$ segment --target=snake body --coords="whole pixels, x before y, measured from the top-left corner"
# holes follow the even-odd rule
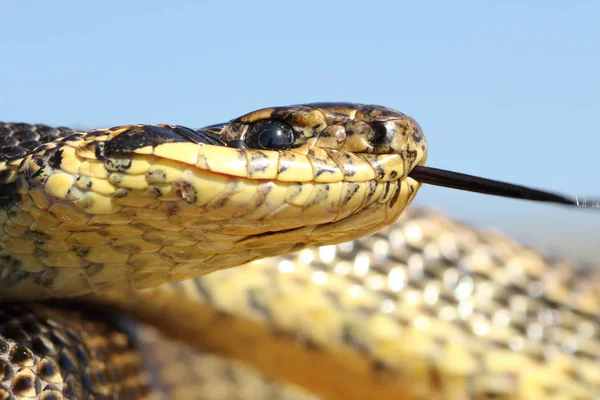
[[[0,192],[1,202],[0,296],[3,300],[0,348],[0,395],[17,398],[231,398],[243,375],[254,385],[240,390],[243,398],[306,398],[420,398],[593,399],[600,391],[597,276],[563,261],[551,260],[500,235],[482,232],[429,211],[406,210],[421,184],[409,176],[410,170],[426,161],[427,146],[419,125],[408,116],[384,107],[342,103],[317,104],[261,109],[226,123],[195,130],[172,125],[134,125],[84,132],[26,124],[0,124]],[[225,356],[227,361],[213,361],[204,351]],[[230,363],[220,368],[229,372],[218,376],[214,363]],[[290,388],[279,387],[271,381],[294,385]],[[267,378],[254,376],[249,365]]]

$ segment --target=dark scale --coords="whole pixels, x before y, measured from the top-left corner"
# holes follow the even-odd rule
[[[51,141],[73,135],[75,131],[67,128],[53,128],[43,125],[33,125],[21,123],[8,123],[0,122],[0,162],[6,162],[18,160],[24,157],[35,149]],[[6,168],[0,169],[0,209],[7,209],[18,200],[15,183],[15,174],[13,170]]]
[[[169,143],[185,142],[211,144],[222,144],[212,135],[206,132],[197,131],[181,126],[155,125],[144,125],[140,126],[120,127],[111,128],[111,130],[124,129],[106,142],[103,152],[103,156],[110,156],[116,153],[130,153],[138,149],[149,146],[154,147],[162,144]]]
[[[118,398],[142,397],[149,392],[148,382],[144,375],[144,367],[136,349],[129,339],[123,340],[124,333],[120,332],[116,321],[94,317],[98,312],[87,310],[85,320],[82,311],[38,304],[20,305],[8,303],[2,306],[3,319],[7,319],[0,337],[0,399],[34,395],[39,399],[76,398],[79,394],[86,398],[96,396],[108,389]],[[51,326],[53,333],[51,340],[46,339],[48,332],[45,326]],[[67,382],[73,379],[84,384],[75,387]],[[124,373],[133,379],[120,380]],[[70,349],[77,349],[76,355]]]
[[[76,132],[67,128],[52,128],[45,125],[34,125],[19,123],[8,123],[0,122],[0,161],[8,161],[22,158],[34,149],[45,143],[74,134]]]

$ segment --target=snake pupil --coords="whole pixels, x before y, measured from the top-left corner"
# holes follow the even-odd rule
[[[294,133],[291,126],[281,121],[275,120],[267,120],[254,123],[248,129],[245,139],[246,145],[251,148],[256,148],[272,150],[283,150],[291,148],[294,142]]]

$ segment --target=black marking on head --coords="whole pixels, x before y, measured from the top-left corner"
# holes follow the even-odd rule
[[[336,169],[328,165],[320,165],[316,174],[315,173],[315,177],[318,177],[325,173],[335,173],[336,171]]]
[[[95,130],[88,131],[84,136],[84,139],[88,140],[98,137],[105,136],[109,133],[105,130],[99,129]]]
[[[167,178],[167,175],[165,171],[161,169],[156,169],[153,171],[149,171],[147,174],[148,177],[152,177],[154,179],[158,179],[162,182],[166,182]]]
[[[282,165],[280,164],[278,168],[278,174],[280,174],[288,170],[289,168],[290,167],[286,165]]]
[[[217,123],[219,124],[214,124],[207,126],[201,127],[203,128],[198,129],[198,131],[207,131],[213,133],[219,132],[221,130],[227,125],[229,124],[227,123]]]
[[[380,160],[373,160],[375,161],[371,162],[371,165],[376,173],[376,176],[378,180],[382,180],[385,175],[385,171],[383,167],[381,165],[379,161]]]
[[[325,173],[334,173],[338,170],[336,168],[325,163],[321,163],[316,166],[317,171],[314,177],[318,177]],[[312,159],[316,161],[320,161],[318,157],[313,149],[310,149],[307,153],[308,158]],[[313,165],[315,164],[314,162]]]
[[[396,189],[394,193],[390,199],[389,202],[390,207],[394,207],[399,198],[401,190],[401,186],[403,183],[404,182],[400,181],[396,188]]]
[[[34,152],[35,155],[39,154],[46,158],[50,158],[53,154],[54,155],[57,150],[61,148],[60,147],[54,146],[45,146],[45,148],[44,152],[40,152],[38,151]]]
[[[105,154],[110,155],[116,153],[129,153],[148,146],[153,147],[166,143],[185,142],[189,141],[186,137],[179,134],[169,128],[152,125],[145,125],[140,127],[132,127],[120,133],[116,136],[106,142],[105,149]],[[117,127],[111,129],[119,129]]]
[[[60,169],[60,166],[62,162],[63,149],[61,148],[57,148],[49,158],[48,163],[52,168],[56,169]]]
[[[330,185],[328,184],[324,184],[319,187],[318,187],[316,196],[309,202],[305,205],[305,208],[309,208],[309,207],[321,204],[327,199],[329,191],[330,191]]]
[[[386,198],[389,192],[390,188],[390,181],[386,181],[384,185],[384,189],[382,194],[381,197],[382,198]]]
[[[195,203],[197,200],[197,194],[196,190],[192,185],[187,182],[183,181],[175,181],[174,185],[177,191],[178,195],[189,203]]]
[[[335,150],[327,150],[330,157],[336,164],[341,171],[342,171],[345,176],[351,177],[356,175],[356,169],[351,167],[349,168],[344,168],[345,165],[349,165],[351,166],[355,163],[349,153],[341,151]],[[344,160],[337,160],[338,154],[342,156]]]
[[[269,165],[268,160],[268,156],[265,154],[259,151],[255,151],[249,154],[251,155],[250,159],[250,164],[252,165],[252,169],[251,173],[254,171],[261,172],[265,171]]]
[[[105,161],[106,168],[111,171],[123,172],[127,171],[131,167],[133,160],[130,158],[116,158],[118,159],[110,158],[106,158]]]
[[[176,133],[188,139],[188,141],[195,143],[200,143],[212,145],[217,145],[224,146],[225,144],[220,140],[218,136],[211,132],[205,130],[201,130],[197,131],[192,129],[181,126],[175,126],[173,129]]]
[[[77,140],[81,138],[82,136],[82,134],[77,132],[76,133],[72,133],[68,135],[64,136],[57,140],[56,141],[61,143],[65,143]]]
[[[403,157],[408,163],[406,164],[410,165],[413,165],[415,162],[418,156],[418,152],[415,150],[406,149],[405,156]]]
[[[116,184],[118,187],[122,182],[123,176],[121,175],[116,175],[116,174],[111,177],[114,184]]]
[[[373,197],[376,191],[377,186],[377,182],[373,180],[370,180],[366,182],[367,186],[367,191],[366,200],[367,204]]]
[[[299,182],[292,182],[294,183],[290,183],[290,188],[289,186],[287,197],[288,195],[287,201],[288,199],[290,203],[291,202],[296,199],[299,194],[302,193],[303,188],[303,184]]]
[[[391,119],[402,118],[406,116],[404,114],[396,110],[389,108],[371,104],[367,105],[362,105],[361,110],[363,114],[370,116],[379,120],[387,120]]]
[[[96,144],[95,142],[94,153],[96,159],[102,161],[106,159],[105,150],[105,142],[97,142]]]
[[[181,126],[151,125],[144,125],[139,127],[132,127],[120,133],[116,136],[106,142],[105,151],[105,155],[110,155],[118,152],[123,153],[129,153],[141,148],[149,146],[152,147],[167,143],[186,142],[216,145],[223,145],[223,142],[218,139],[215,135],[209,132],[197,131]]]
[[[351,190],[348,190],[342,200],[342,205],[347,205],[348,203],[353,197],[357,192],[359,190],[360,184],[356,182],[349,182],[346,184],[351,186]]]
[[[413,135],[412,137],[414,142],[417,144],[421,143],[421,141],[425,138],[420,130],[416,130]],[[424,151],[426,146],[424,144],[421,147]]]
[[[397,133],[395,129],[391,129],[384,123],[374,123],[370,125],[372,129],[368,138],[369,143],[374,147],[378,148],[386,144],[390,144],[392,142],[395,135]]]
[[[40,145],[36,148],[34,154],[40,153],[44,153],[51,148],[52,148],[52,144],[48,143]]]
[[[32,179],[36,178],[39,176],[45,172],[46,172],[46,162],[44,158],[38,156],[34,156],[32,159],[38,168],[39,169],[28,178]]]

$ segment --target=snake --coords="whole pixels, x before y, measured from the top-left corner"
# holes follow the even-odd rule
[[[570,261],[545,255],[496,231],[484,231],[435,211],[409,206],[423,183],[510,197],[573,204],[566,196],[425,166],[429,149],[419,123],[401,112],[381,106],[352,103],[313,103],[291,106],[262,108],[227,122],[194,129],[177,125],[143,124],[84,130],[25,123],[0,123],[0,399],[369,399],[600,399],[599,273]]]

